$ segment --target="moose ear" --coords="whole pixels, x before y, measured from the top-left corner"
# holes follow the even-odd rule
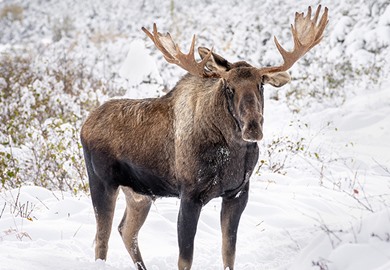
[[[231,69],[232,65],[232,64],[225,59],[219,55],[212,52],[210,57],[206,64],[206,67],[211,71],[216,73],[221,72],[225,72]],[[199,54],[202,59],[211,51],[207,48],[203,47],[199,47],[198,50]]]
[[[272,73],[264,74],[263,77],[262,82],[265,84],[269,84],[275,87],[280,87],[289,82],[291,78],[288,72],[280,72],[276,73]]]

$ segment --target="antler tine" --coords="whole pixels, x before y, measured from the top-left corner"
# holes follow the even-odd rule
[[[319,43],[322,39],[324,30],[328,22],[328,10],[325,6],[325,10],[317,26],[317,23],[321,9],[321,5],[319,5],[316,11],[313,19],[311,19],[312,11],[311,7],[309,6],[307,11],[307,15],[305,17],[303,12],[295,14],[295,20],[294,25],[291,25],[291,30],[293,38],[294,44],[294,48],[291,52],[287,51],[281,46],[276,37],[274,37],[274,42],[284,61],[284,62],[281,66],[260,68],[259,73],[261,74],[279,72],[288,70],[294,63],[312,48]]]
[[[187,55],[182,53],[180,49],[178,44],[175,43],[169,33],[162,34],[157,31],[157,27],[155,23],[153,25],[153,34],[149,32],[146,28],[142,27],[142,29],[146,34],[154,43],[157,48],[162,52],[164,57],[167,61],[167,62],[175,64],[181,67],[185,70],[189,72],[190,74],[202,77],[216,77],[217,75],[206,70],[205,66],[207,62],[211,56],[211,51],[199,62],[196,61],[194,56],[195,48],[195,35],[193,36],[190,49]]]
[[[317,8],[313,21],[314,24],[317,24],[317,22],[321,8],[321,6],[320,4]]]
[[[317,41],[312,47],[316,45],[322,40],[323,36],[324,29],[325,29],[328,23],[328,9],[329,8],[325,7],[325,11],[323,15],[320,20],[318,28],[315,39]],[[321,6],[320,4],[317,10],[316,15],[317,17],[317,12],[320,13]]]
[[[176,52],[176,46],[173,41],[169,33],[165,35],[163,35],[157,31],[157,27],[155,23],[153,25],[153,34],[149,32],[146,28],[142,27],[142,29],[153,42],[158,49],[162,52],[165,59],[170,63],[176,63],[172,53]],[[163,41],[159,38],[162,37]]]
[[[194,55],[194,51],[195,41],[196,36],[194,33],[191,43],[190,50],[188,54],[189,55],[193,56],[194,60],[195,59]]]

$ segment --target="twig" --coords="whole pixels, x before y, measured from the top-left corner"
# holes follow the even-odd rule
[[[371,159],[381,168],[388,174],[390,175],[390,169],[381,164],[374,158]]]
[[[81,228],[82,226],[81,224],[75,232],[73,236],[73,238],[74,238]]]
[[[285,229],[285,231],[292,242],[296,245],[297,249],[298,252],[299,250],[300,252],[301,248],[297,240],[295,240],[287,229]]]
[[[336,234],[334,230],[332,230],[323,222],[320,226],[321,229],[327,234],[333,248],[337,247],[336,246],[331,236],[332,236],[338,240],[340,244],[342,241],[342,239]],[[342,232],[344,231],[340,230],[336,232]]]
[[[35,198],[48,210],[49,210],[48,206],[39,198],[36,196]]]
[[[4,206],[3,206],[0,216],[0,220],[2,216],[3,215],[7,202],[4,202]]]
[[[356,196],[347,192],[344,190],[341,191],[346,194],[355,200],[362,206],[367,210],[371,212],[374,212],[373,208],[369,201],[362,185],[358,182],[357,182],[362,193],[363,193],[363,197],[365,201],[365,203]]]
[[[264,221],[263,219],[262,221],[257,224],[256,223],[256,227],[261,225]]]
[[[344,231],[342,230],[332,230],[327,226],[319,213],[317,213],[319,217],[319,218],[314,217],[302,212],[301,213],[301,214],[311,219],[312,219],[320,224],[319,228],[326,233],[333,248],[334,248],[343,240],[335,233],[341,233]],[[340,242],[336,244],[335,245],[333,238],[332,240],[332,236],[338,240]]]

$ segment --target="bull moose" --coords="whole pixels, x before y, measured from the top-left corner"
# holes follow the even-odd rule
[[[194,55],[195,36],[193,37],[189,53],[184,55],[169,34],[160,34],[154,23],[152,33],[142,28],[168,62],[179,66],[188,72],[169,93],[159,98],[141,99],[118,99],[109,101],[99,107],[88,116],[81,130],[81,139],[89,181],[91,196],[97,224],[95,259],[106,259],[116,200],[120,186],[126,197],[126,209],[118,229],[125,245],[137,269],[146,269],[138,245],[138,233],[146,218],[154,198],[172,196],[181,198],[177,225],[179,250],[178,269],[191,269],[193,257],[194,239],[202,206],[217,197],[223,197],[220,217],[222,233],[222,255],[224,269],[234,269],[237,231],[240,218],[248,200],[249,180],[258,159],[258,142],[263,138],[263,115],[264,107],[263,84],[279,87],[289,82],[290,76],[286,71],[302,56],[321,41],[328,19],[328,8],[319,19],[322,6],[318,6],[313,18],[309,6],[306,17],[303,13],[296,13],[294,25],[290,25],[295,48],[291,51],[285,51],[275,37],[274,42],[284,61],[280,66],[257,68],[244,61],[232,63],[205,47],[197,48],[202,60],[196,61]]]

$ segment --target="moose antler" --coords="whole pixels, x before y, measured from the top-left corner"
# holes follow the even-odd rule
[[[317,22],[321,9],[321,5],[319,5],[316,11],[315,15],[313,19],[311,19],[311,8],[309,5],[306,17],[305,17],[303,12],[295,14],[295,27],[291,24],[291,30],[293,37],[294,43],[294,47],[293,51],[289,52],[287,51],[281,46],[276,37],[274,37],[274,41],[276,46],[283,58],[284,62],[281,66],[260,68],[259,71],[261,74],[279,72],[288,70],[293,64],[307,52],[316,45],[322,40],[324,30],[328,22],[328,10],[327,6],[317,26]]]
[[[195,35],[193,36],[191,45],[189,53],[185,54],[181,52],[179,46],[173,40],[169,33],[162,34],[157,31],[157,27],[155,23],[153,25],[153,34],[149,32],[146,28],[142,27],[142,29],[147,35],[154,43],[157,48],[162,52],[165,59],[170,63],[176,64],[181,67],[185,70],[189,72],[190,74],[202,77],[212,77],[216,75],[206,70],[205,66],[211,55],[211,51],[199,62],[196,61],[194,55]]]

